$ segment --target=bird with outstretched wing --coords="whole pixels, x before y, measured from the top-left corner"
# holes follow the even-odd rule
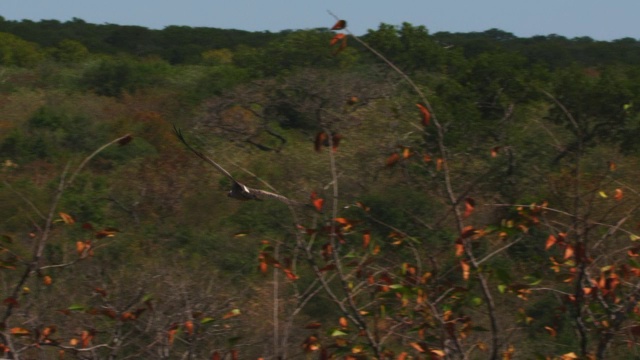
[[[187,142],[182,133],[181,130],[174,126],[175,133],[178,138],[189,150],[208,163],[212,165],[221,173],[231,180],[232,184],[233,184],[231,189],[228,193],[229,197],[240,200],[256,200],[260,201],[264,198],[272,198],[280,201],[288,205],[306,205],[299,202],[289,199],[286,197],[278,194],[263,190],[251,188],[239,182],[225,169],[213,160],[202,153],[196,150]]]

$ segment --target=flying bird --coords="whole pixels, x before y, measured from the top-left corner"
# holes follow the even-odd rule
[[[181,142],[186,145],[187,148],[203,160],[212,165],[221,173],[231,180],[232,184],[233,184],[231,189],[228,193],[229,197],[240,200],[256,200],[260,201],[264,198],[272,198],[282,202],[288,205],[306,205],[278,194],[263,190],[251,188],[239,182],[225,169],[213,160],[202,153],[196,150],[187,143],[180,129],[179,129],[174,126],[174,130],[176,135]]]

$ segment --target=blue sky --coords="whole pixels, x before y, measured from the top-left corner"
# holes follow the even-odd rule
[[[381,22],[397,25],[407,22],[417,25],[425,25],[431,32],[444,31],[459,32],[480,31],[495,28],[511,32],[520,37],[554,34],[570,37],[588,36],[598,40],[611,40],[625,37],[640,38],[640,0],[398,0],[170,0],[0,0],[0,16],[10,20],[22,20],[57,19],[63,21],[76,17],[92,23],[108,23],[145,26],[159,29],[169,25],[179,25],[242,29],[252,31],[298,29],[331,26],[334,20],[326,11],[330,10],[348,21],[350,30],[358,35],[365,33],[367,29],[377,28]]]

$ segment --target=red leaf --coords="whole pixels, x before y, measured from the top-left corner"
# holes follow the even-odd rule
[[[319,132],[316,134],[315,141],[315,151],[320,152],[323,145],[326,146],[327,136],[328,135],[324,132]]]
[[[299,277],[289,269],[283,269],[283,270],[285,274],[288,279],[294,281],[298,279],[299,279]]]
[[[388,157],[385,164],[388,167],[395,165],[399,160],[400,159],[400,155],[398,153],[394,153]]]
[[[319,322],[313,322],[304,326],[305,329],[316,329],[320,328],[322,324]]]
[[[323,204],[324,204],[324,200],[318,196],[318,195],[315,191],[311,193],[311,198],[310,196],[313,205],[316,209],[318,212],[322,212]]]
[[[338,34],[337,34],[332,38],[330,42],[330,46],[332,46],[339,42],[341,40],[345,37],[345,34],[340,33]]]
[[[623,196],[623,192],[622,189],[618,188],[614,190],[616,191],[615,192],[614,199],[618,201],[622,200]]]
[[[418,103],[416,104],[420,111],[422,115],[422,122],[423,126],[427,126],[430,124],[431,114],[427,108],[421,104]]]
[[[333,26],[331,29],[332,30],[341,30],[345,28],[347,24],[348,23],[344,20],[338,20]]]
[[[334,264],[329,264],[317,270],[320,272],[324,272],[336,269],[336,265]]]
[[[343,137],[342,135],[338,134],[334,134],[332,137],[332,149],[334,152],[337,151],[340,141]]]
[[[3,304],[14,307],[19,307],[19,304],[17,300],[13,297],[7,297],[7,298],[3,300]]]
[[[315,200],[314,199],[313,204],[314,206],[318,212],[321,212],[323,207],[324,201],[324,200],[320,198]]]
[[[217,351],[212,354],[211,360],[221,360],[220,354]]]

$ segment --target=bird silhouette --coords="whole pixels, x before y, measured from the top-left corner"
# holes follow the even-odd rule
[[[289,205],[307,205],[302,203],[292,200],[284,196],[271,192],[263,190],[251,188],[239,182],[226,170],[216,162],[202,153],[196,150],[187,142],[182,133],[181,130],[174,126],[175,133],[178,138],[189,150],[202,159],[213,166],[221,173],[231,180],[232,184],[233,184],[227,195],[232,198],[240,200],[254,200],[261,201],[265,198],[270,198],[275,199]]]

